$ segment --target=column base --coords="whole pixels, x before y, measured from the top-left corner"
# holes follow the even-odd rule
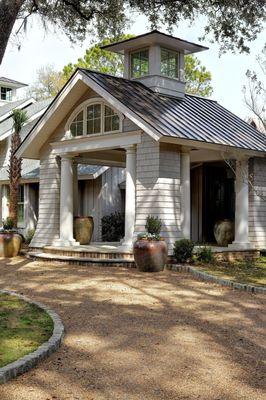
[[[74,239],[69,240],[63,239],[57,239],[55,240],[54,240],[52,245],[56,247],[67,247],[80,246],[80,243],[78,242]]]
[[[250,250],[255,249],[254,245],[252,243],[248,242],[233,242],[233,243],[228,245],[228,248],[231,250]]]
[[[125,252],[132,252],[133,250],[133,242],[131,241],[129,242],[122,242],[117,248],[118,251]]]

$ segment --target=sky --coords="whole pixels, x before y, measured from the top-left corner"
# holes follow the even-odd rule
[[[234,54],[230,52],[219,56],[219,46],[206,40],[200,42],[199,39],[203,32],[203,20],[199,19],[191,26],[185,21],[180,23],[172,32],[175,36],[207,46],[209,50],[197,54],[197,56],[212,74],[212,85],[214,89],[212,97],[224,106],[242,118],[247,118],[248,111],[243,101],[243,86],[245,83],[245,74],[247,69],[257,69],[256,56],[261,52],[266,40],[266,29],[259,36],[256,41],[251,43],[251,50],[250,54]],[[38,21],[37,17],[33,16],[31,23],[22,39],[20,49],[13,43],[9,44],[2,63],[0,67],[0,76],[5,76],[31,85],[36,79],[36,71],[41,67],[47,64],[52,64],[57,70],[61,70],[64,66],[70,62],[74,62],[85,53],[85,50],[91,45],[91,39],[89,35],[83,43],[73,45],[62,32],[55,32],[52,30],[46,34]],[[150,30],[146,18],[142,16],[137,16],[127,33],[132,33],[136,35],[144,33]]]

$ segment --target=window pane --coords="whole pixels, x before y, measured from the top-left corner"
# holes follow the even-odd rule
[[[18,223],[22,224],[24,221],[24,203],[20,204],[18,204]]]
[[[109,116],[105,118],[105,132],[108,132],[112,130],[112,118],[113,117]]]
[[[82,136],[83,134],[83,121],[79,122],[78,122],[76,126],[76,135],[78,136]]]
[[[177,78],[178,76],[178,53],[177,53],[163,49],[161,49],[161,72],[162,74],[170,77]]]
[[[102,119],[98,118],[94,120],[94,133],[100,133],[101,131],[101,120]]]
[[[77,116],[75,119],[77,121],[83,121],[83,111],[81,111]]]
[[[148,57],[149,59],[149,54],[148,50],[144,50],[136,53],[131,54],[131,73],[132,77],[139,77],[148,74],[149,68],[149,62]]]
[[[105,106],[105,116],[109,116],[114,114],[113,110],[111,108],[107,106]]]
[[[87,123],[87,134],[91,134],[94,133],[93,130],[93,120],[91,119],[92,120],[88,120]]]
[[[119,117],[118,115],[114,115],[112,118],[112,131],[114,131],[119,130],[120,126],[119,128]]]
[[[91,107],[90,105],[87,109],[87,119],[93,119],[94,111],[93,104]]]
[[[101,105],[99,104],[97,104],[93,106],[94,108],[94,118],[100,118],[101,116]]]

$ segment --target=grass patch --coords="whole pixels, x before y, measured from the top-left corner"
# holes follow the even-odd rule
[[[247,261],[242,261],[230,263],[216,263],[205,265],[195,265],[206,272],[219,277],[223,279],[226,279],[237,282],[261,286],[266,286],[266,256],[261,256],[258,260],[253,262]]]
[[[18,359],[35,350],[44,342],[48,340],[52,334],[53,330],[53,322],[50,316],[45,311],[14,296],[6,294],[0,294],[0,368]]]

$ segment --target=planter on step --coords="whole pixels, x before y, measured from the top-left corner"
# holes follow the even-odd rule
[[[93,217],[89,216],[85,216],[87,217],[74,217],[74,238],[82,245],[87,245],[90,243],[93,233],[94,228],[94,224]]]
[[[163,270],[165,265],[167,262],[168,251],[166,242],[163,240],[158,240],[138,239],[134,244],[133,250],[134,258],[137,267],[140,271],[145,272],[158,272]]]
[[[214,234],[217,244],[224,247],[231,243],[234,239],[234,223],[228,219],[224,219],[224,220],[219,221],[215,224],[214,229]]]
[[[14,232],[2,231],[4,232],[0,232],[0,257],[4,257],[9,258],[14,257],[18,255],[20,251],[22,242],[22,238],[20,234]]]

